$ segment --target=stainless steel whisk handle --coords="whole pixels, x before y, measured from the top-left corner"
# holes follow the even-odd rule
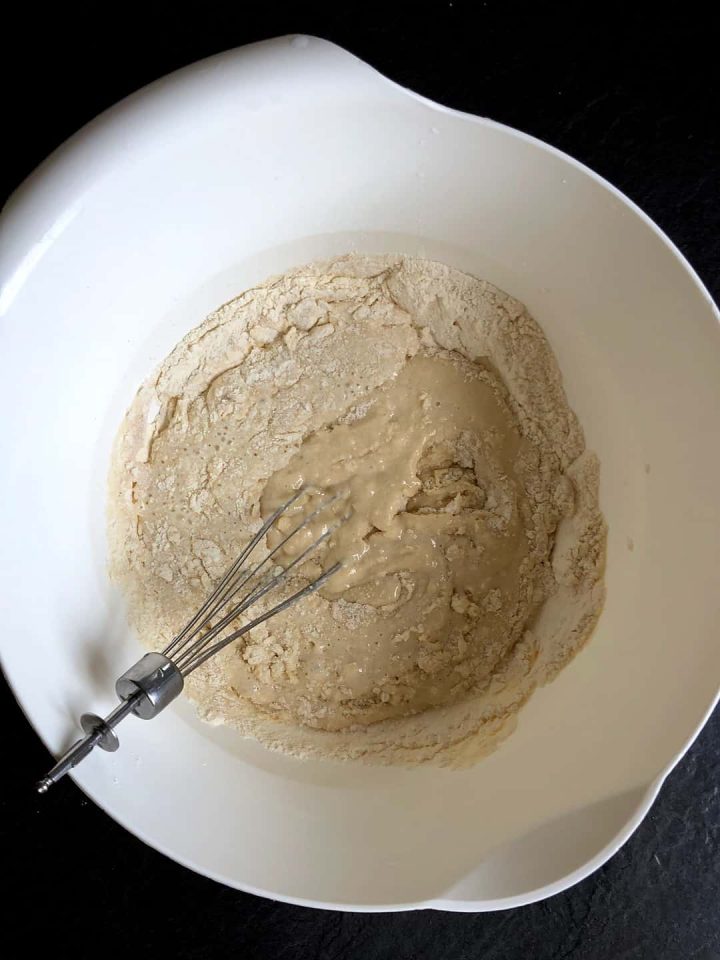
[[[85,736],[72,745],[43,779],[37,785],[38,792],[44,793],[91,752],[97,746],[104,750],[112,752],[118,749],[120,743],[114,729],[130,712],[143,719],[152,719],[179,695],[183,688],[184,682],[182,673],[172,660],[160,653],[148,653],[127,670],[116,682],[115,689],[121,701],[115,709],[104,718],[94,714],[83,714],[80,721]]]
[[[183,688],[184,680],[181,671],[170,658],[160,653],[148,653],[127,670],[116,682],[115,689],[121,700],[136,699],[132,712],[142,719],[152,719],[180,694]]]

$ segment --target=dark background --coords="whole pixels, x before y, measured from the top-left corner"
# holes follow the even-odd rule
[[[337,3],[147,4],[136,10],[124,5],[26,7],[3,15],[3,198],[55,147],[96,114],[139,87],[187,63],[231,47],[285,33],[306,32],[336,41],[402,84],[450,106],[491,117],[538,136],[588,164],[635,200],[684,251],[716,299],[720,290],[720,234],[717,54],[718,18],[692,3],[658,5],[518,4],[509,2]],[[570,891],[521,910],[478,916],[427,912],[392,915],[351,915],[292,907],[241,894],[195,875],[141,844],[91,804],[68,779],[42,800],[33,794],[32,784],[50,760],[5,688],[2,692],[4,749],[11,752],[0,808],[6,848],[5,872],[10,884],[4,933],[5,955],[13,959],[35,949],[81,958],[132,954],[143,959],[158,949],[181,960],[223,957],[324,960],[335,958],[439,960],[673,960],[720,959],[720,716],[716,714],[669,780],[639,831],[605,867]]]

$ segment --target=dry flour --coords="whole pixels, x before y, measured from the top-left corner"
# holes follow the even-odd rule
[[[183,339],[140,390],[118,434],[110,474],[109,534],[112,575],[126,595],[130,620],[146,646],[159,650],[184,623],[275,504],[301,482],[351,491],[352,520],[299,579],[314,576],[337,556],[353,558],[327,589],[258,628],[191,676],[186,688],[205,719],[228,724],[290,754],[364,758],[380,762],[465,764],[479,758],[511,730],[518,710],[537,685],[549,681],[589,637],[602,608],[606,528],[598,506],[598,465],[566,400],[556,362],[543,333],[521,304],[491,285],[438,263],[401,257],[351,255],[275,277],[223,306]]]

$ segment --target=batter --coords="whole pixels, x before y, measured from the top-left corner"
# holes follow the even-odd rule
[[[542,333],[521,304],[486,283],[439,264],[410,258],[352,256],[305,267],[250,290],[212,315],[180,343],[138,394],[117,437],[110,480],[111,573],[126,594],[131,622],[149,648],[160,649],[192,613],[265,517],[302,485],[341,496],[330,509],[347,520],[286,587],[288,594],[341,559],[345,566],[315,595],[258,628],[192,675],[187,688],[206,720],[230,723],[271,746],[293,753],[370,759],[382,762],[472,763],[511,730],[518,709],[537,685],[550,679],[588,638],[602,608],[605,528],[597,503],[598,464],[584,449],[582,431],[567,404],[554,358]],[[285,529],[325,501],[315,493],[302,498],[280,525]],[[287,561],[307,546],[329,520],[325,512],[286,551]]]

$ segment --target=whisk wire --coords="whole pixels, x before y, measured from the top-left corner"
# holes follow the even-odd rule
[[[338,562],[312,582],[281,602],[224,638],[182,670],[185,677],[225,647],[238,639],[265,621],[284,611],[297,601],[315,592],[322,587],[327,580],[342,567],[342,563]]]
[[[182,652],[175,660],[176,665],[182,670],[185,677],[193,665],[189,670],[186,666],[194,654],[201,650],[231,622],[238,616],[286,579],[294,568],[301,564],[314,550],[334,532],[334,528],[324,533],[286,567],[279,572],[262,581],[246,598],[234,607],[206,634]],[[219,644],[212,648],[211,654],[222,648]]]
[[[250,582],[295,535],[305,528],[322,512],[339,499],[337,495],[322,504],[308,515],[255,565],[234,583],[228,582],[227,575],[216,590],[202,606],[203,616],[194,616],[195,625],[191,632],[183,631],[184,638],[179,645],[175,640],[164,652],[167,656],[171,646],[175,649],[173,660],[183,670],[194,654],[205,648],[227,626],[249,607],[260,599],[271,589],[284,581],[292,570],[299,564],[337,529],[337,525],[327,530],[278,574],[267,577],[254,587],[246,597],[232,608],[206,633],[195,639],[202,629]],[[241,572],[236,561],[232,569],[234,576],[238,576]],[[284,512],[297,496],[278,509],[280,513]],[[243,553],[246,560],[248,555],[247,548]]]
[[[212,616],[211,608],[217,609],[217,604],[232,586],[232,582],[250,555],[280,516],[302,496],[305,491],[302,487],[287,501],[276,509],[266,520],[258,531],[252,538],[223,577],[220,583],[208,597],[196,613],[163,651],[164,655],[171,656],[172,652],[190,635],[194,635],[196,628],[201,630],[202,622],[206,622],[208,616]]]

